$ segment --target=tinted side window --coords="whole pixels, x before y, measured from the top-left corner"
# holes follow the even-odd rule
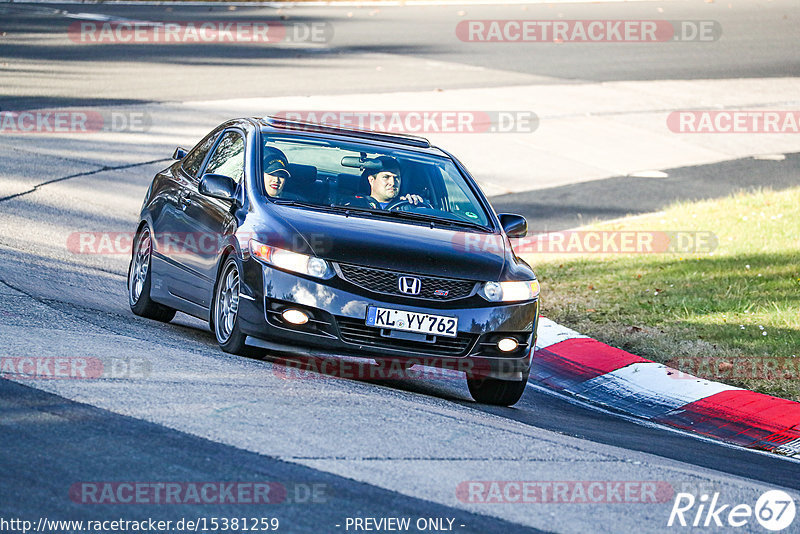
[[[453,176],[444,169],[439,169],[441,173],[441,177],[445,187],[450,212],[464,219],[484,225],[489,224],[488,220],[482,210],[477,208],[480,204],[463,180],[456,181]]]
[[[213,145],[219,134],[213,134],[208,137],[192,149],[192,150],[184,159],[182,165],[183,170],[192,177],[197,177],[197,175],[208,151]]]
[[[243,176],[245,160],[245,145],[243,136],[239,132],[229,131],[224,134],[207,164],[205,173],[210,173],[219,174],[230,177],[237,183],[241,182]]]

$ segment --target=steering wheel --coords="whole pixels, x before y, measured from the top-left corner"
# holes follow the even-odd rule
[[[412,203],[412,201],[406,198],[400,198],[391,202],[385,209],[387,210],[408,211],[406,208],[410,206],[419,207],[423,207],[431,209],[435,209],[431,203],[424,199],[419,203]]]

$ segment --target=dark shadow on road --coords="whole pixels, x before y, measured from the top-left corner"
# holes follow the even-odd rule
[[[520,402],[512,408],[495,407],[466,402],[460,403],[481,412],[489,413],[536,427],[595,442],[634,450],[690,464],[793,489],[800,490],[800,462],[783,459],[779,456],[760,453],[741,448],[725,446],[663,429],[643,426],[627,420],[574,404],[529,387]]]
[[[18,96],[0,95],[0,111],[19,111],[50,108],[61,108],[80,109],[86,107],[113,107],[115,110],[123,106],[132,105],[147,104],[152,102],[147,100],[97,98],[89,96],[81,98],[72,98],[32,95]],[[3,73],[3,76],[11,76],[11,73]],[[47,75],[53,75],[52,71],[48,71]]]
[[[315,533],[342,530],[345,518],[367,515],[379,517],[451,517],[464,526],[458,532],[541,532],[535,529],[419,499],[308,467],[214,442],[154,424],[75,402],[0,378],[0,406],[4,407],[0,425],[4,445],[0,450],[0,484],[6,490],[0,505],[0,514],[5,517],[45,517],[74,520],[104,520],[121,517],[127,520],[173,520],[203,517],[278,517],[281,531]],[[252,482],[269,483],[272,501],[265,504],[203,504],[188,498],[184,504],[93,504],[90,497],[83,504],[81,491],[69,492],[84,482],[103,484],[96,481],[157,483],[161,482],[208,483]],[[230,499],[242,498],[235,490]],[[155,500],[152,489],[146,498]],[[244,498],[253,500],[253,492]]]
[[[519,213],[528,219],[529,233],[561,230],[583,225],[598,220],[604,220],[658,211],[678,201],[693,201],[723,197],[740,190],[752,190],[769,187],[778,190],[800,185],[800,153],[787,154],[784,161],[757,160],[751,157],[706,165],[668,169],[669,178],[637,178],[622,176],[556,187],[490,197],[490,202],[497,212]]]

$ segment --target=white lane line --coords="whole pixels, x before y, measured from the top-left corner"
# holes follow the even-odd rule
[[[128,19],[114,17],[101,14],[87,13],[71,13],[67,12],[62,15],[67,18],[72,18],[84,20],[105,21],[125,21]]]
[[[657,170],[644,170],[642,171],[638,171],[628,174],[629,177],[640,178],[668,178],[669,174],[663,171]]]
[[[66,18],[81,20],[105,22],[124,23],[135,24],[139,26],[164,26],[164,23],[160,22],[156,22],[138,19],[131,19],[123,17],[92,13],[87,13],[83,12],[79,13],[72,13],[64,11],[62,15]]]

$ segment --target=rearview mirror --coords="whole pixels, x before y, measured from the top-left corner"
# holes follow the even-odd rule
[[[361,158],[354,156],[345,156],[342,158],[341,165],[345,167],[365,169],[368,170],[378,170],[382,169],[382,163],[376,159],[367,159],[364,153]]]
[[[187,155],[187,151],[186,149],[179,146],[177,146],[172,156],[173,161],[174,160],[181,160]]]
[[[235,200],[236,184],[230,177],[218,174],[207,173],[202,176],[197,190],[202,194],[214,198],[233,202]]]
[[[508,237],[517,238],[525,237],[527,235],[528,227],[525,217],[520,215],[503,213],[504,214],[499,214],[500,223]]]

